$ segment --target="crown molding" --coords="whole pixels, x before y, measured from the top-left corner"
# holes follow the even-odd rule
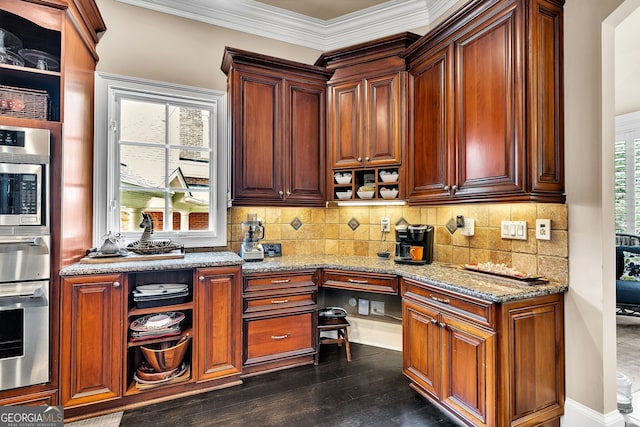
[[[428,25],[455,4],[459,0],[393,0],[365,9],[325,21],[250,0],[116,0],[124,3],[247,33],[278,40],[323,51],[331,50],[417,28]]]

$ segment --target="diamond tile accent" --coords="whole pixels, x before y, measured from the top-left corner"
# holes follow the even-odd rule
[[[355,217],[349,220],[347,224],[353,230],[351,231],[355,231],[358,228],[360,224]]]
[[[297,217],[295,217],[290,224],[296,231],[303,225],[303,222]]]

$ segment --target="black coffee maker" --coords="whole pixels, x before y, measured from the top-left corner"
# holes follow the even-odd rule
[[[430,264],[433,259],[433,249],[434,227],[430,225],[414,224],[416,225],[397,225],[395,230],[396,238],[395,257],[394,262],[404,264]]]

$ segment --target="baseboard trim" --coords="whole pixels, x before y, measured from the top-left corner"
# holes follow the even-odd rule
[[[606,414],[600,413],[576,401],[570,399],[566,399],[565,404],[565,413],[561,420],[561,427],[625,427],[625,422],[624,417],[620,412],[616,410]]]

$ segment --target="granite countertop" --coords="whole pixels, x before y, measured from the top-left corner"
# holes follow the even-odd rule
[[[95,264],[87,263],[77,263],[63,268],[60,272],[60,276],[75,276],[93,274],[121,273],[141,271],[152,271],[174,269],[196,268],[241,265],[244,261],[236,253],[230,252],[196,252],[192,253],[185,253],[184,258],[174,259],[152,260],[118,262],[116,257],[113,262]],[[135,253],[129,256],[135,257]]]
[[[246,262],[233,252],[198,252],[185,254],[184,258],[163,260],[115,262],[95,264],[76,263],[61,270],[60,275],[67,276],[176,269],[181,268],[196,268],[238,265],[242,265],[243,273],[248,274],[289,271],[307,269],[332,269],[389,274],[396,275],[493,302],[504,302],[564,292],[569,288],[566,284],[551,282],[543,284],[529,284],[522,282],[464,270],[447,264],[435,263],[419,266],[398,264],[389,259],[382,259],[371,257],[325,255],[303,256],[288,256],[268,258],[260,262]]]
[[[531,284],[481,273],[463,270],[455,266],[435,262],[427,265],[411,265],[397,264],[391,259],[381,259],[373,257],[318,255],[312,256],[286,256],[275,258],[266,258],[261,262],[248,262],[243,265],[243,273],[246,274],[321,268],[338,269],[348,271],[354,271],[393,274],[403,277],[493,302],[505,302],[564,292],[569,288],[566,284],[552,282],[541,284]]]

